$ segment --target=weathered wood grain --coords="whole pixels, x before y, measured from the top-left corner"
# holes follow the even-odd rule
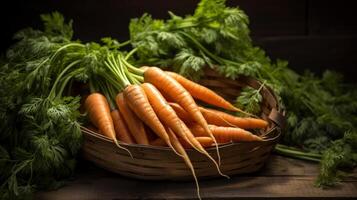
[[[323,190],[312,186],[314,179],[318,172],[318,165],[314,163],[297,160],[273,155],[267,165],[257,173],[240,176],[234,176],[229,180],[222,178],[200,181],[202,199],[286,199],[321,199],[325,198],[334,199],[350,199],[357,198],[357,180],[356,173],[337,187],[331,189]],[[193,182],[174,181],[146,181],[127,178],[114,174],[98,168],[87,162],[83,161],[74,181],[70,182],[64,187],[56,191],[44,192],[38,192],[35,199],[44,200],[57,200],[78,199],[76,200],[93,199],[165,199],[196,199],[195,187]]]

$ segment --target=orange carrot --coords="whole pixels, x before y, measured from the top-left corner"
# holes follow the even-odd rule
[[[170,147],[174,150],[175,150],[172,146],[168,135],[164,127],[160,121],[158,117],[150,103],[144,90],[141,86],[137,85],[129,85],[124,89],[123,94],[126,101],[130,107],[141,120],[147,125],[156,133],[158,137],[162,138],[168,145]]]
[[[243,117],[237,117],[221,111],[200,107],[199,108],[200,110],[209,125],[210,124],[220,126],[228,126],[237,127],[245,129],[264,128],[268,127],[268,122],[262,119],[247,117],[241,118]],[[169,103],[172,108],[173,108],[180,118],[181,119],[186,123],[191,123],[194,121],[183,108],[179,105],[175,103]]]
[[[165,72],[168,74],[183,86],[192,96],[193,97],[202,101],[209,104],[225,109],[233,111],[236,111],[244,113],[250,115],[249,113],[245,112],[238,108],[237,108],[229,102],[210,89],[194,82],[176,73],[167,71]]]
[[[128,126],[129,130],[136,142],[136,143],[141,144],[149,144],[149,142],[147,136],[145,132],[144,126],[141,120],[132,112],[127,103],[124,99],[123,93],[119,93],[116,97],[116,103],[119,109],[123,115],[122,115],[125,122]]]
[[[170,102],[169,104],[176,113],[178,117],[186,123],[192,123],[193,121],[193,120],[189,115],[181,106],[176,103],[174,103]]]
[[[113,122],[113,120],[111,117],[109,104],[106,98],[102,94],[98,93],[93,93],[89,95],[85,101],[85,107],[88,113],[89,117],[89,118],[94,125],[99,128],[100,132],[104,135],[108,137],[113,140],[116,145],[120,148],[125,150],[132,156],[128,149],[125,148],[120,145],[119,144],[116,137],[116,134]]]
[[[213,143],[213,142],[212,138],[204,136],[199,136],[201,137],[195,137],[198,142],[204,147],[211,147]],[[181,138],[179,138],[180,143],[181,143],[184,148],[192,148],[192,146],[186,142],[186,141]]]
[[[204,147],[211,147],[213,143],[213,142],[212,138],[203,136],[199,136],[201,137],[195,137],[198,142]],[[158,138],[150,142],[150,145],[157,146],[167,146],[165,142],[160,138]],[[180,142],[184,148],[191,148],[193,147],[182,138],[178,138]]]
[[[197,105],[188,91],[174,79],[170,76],[160,69],[156,67],[151,67],[146,69],[144,73],[144,78],[145,82],[148,82],[152,84],[156,87],[162,92],[168,94],[166,95],[175,100],[175,102],[182,106],[183,109],[186,110],[195,121],[204,128],[204,129],[214,141],[216,145],[216,149],[218,158],[218,162],[220,165],[220,156],[218,146],[216,141],[209,128],[207,123],[199,109]]]
[[[201,200],[200,191],[200,190],[197,177],[195,173],[194,168],[190,159],[185,150],[172,130],[168,129],[168,133],[173,146],[176,150],[181,156],[186,164],[189,168],[190,169],[195,181],[197,190],[197,193],[199,200]]]
[[[262,138],[253,134],[250,132],[240,128],[230,127],[222,127],[213,125],[209,125],[209,127],[219,143],[224,143],[232,141],[236,142],[245,141],[262,141]],[[198,137],[204,136],[208,136],[206,132],[200,126],[196,125],[193,126],[189,128],[195,136]]]
[[[116,109],[111,111],[111,116],[113,120],[114,124],[115,131],[116,133],[116,137],[121,141],[128,144],[133,144],[134,142],[125,123],[124,124],[123,118],[119,110]]]
[[[262,119],[247,117],[243,118],[241,117],[237,117],[221,111],[200,107],[200,110],[203,115],[208,123],[211,124],[219,126],[231,126],[238,127],[244,129],[265,128],[268,126],[268,122]]]
[[[201,153],[205,155],[213,161],[216,166],[219,173],[223,176],[227,177],[226,175],[222,174],[216,162],[207,152],[202,146],[196,139],[185,124],[179,118],[174,111],[161,94],[156,88],[156,87],[149,83],[145,83],[141,85],[144,90],[148,98],[151,105],[161,121],[175,133],[189,144],[194,148]]]

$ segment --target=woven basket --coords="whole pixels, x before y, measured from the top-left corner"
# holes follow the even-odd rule
[[[121,144],[132,152],[133,158],[131,158],[127,152],[119,148],[108,138],[102,135],[83,129],[84,136],[83,153],[84,158],[91,161],[100,167],[125,176],[141,179],[154,180],[192,180],[192,175],[188,168],[180,157],[175,154],[170,148],[132,144],[131,145]],[[220,146],[221,164],[220,168],[224,174],[231,175],[249,173],[259,170],[265,163],[278,140],[281,134],[281,129],[284,124],[284,115],[280,108],[275,96],[270,89],[264,86],[261,91],[263,97],[263,101],[261,105],[262,111],[261,117],[269,122],[269,127],[260,133],[265,135],[266,140],[257,142],[242,142],[228,143]],[[239,93],[241,88],[248,85],[254,88],[259,88],[262,84],[253,79],[245,77],[241,77],[236,80],[232,80],[223,78],[213,71],[206,71],[205,78],[200,83],[214,90],[228,100],[233,100]],[[189,149],[187,152],[195,168],[196,174],[200,179],[205,178],[212,178],[220,176],[217,171],[211,160],[194,150]],[[216,149],[213,147],[206,150],[215,158],[217,158]]]

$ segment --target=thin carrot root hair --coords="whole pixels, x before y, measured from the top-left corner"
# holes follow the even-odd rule
[[[114,142],[118,148],[122,149],[126,151],[127,151],[131,158],[134,158],[132,154],[129,149],[128,149],[124,147],[119,144],[118,140],[115,139]]]
[[[250,117],[259,118],[259,117],[254,114],[244,111],[243,110],[236,107],[234,107],[234,111],[241,113]]]
[[[168,142],[167,145],[172,149],[175,154],[182,157],[182,155],[176,151],[176,150],[173,146],[171,142]]]
[[[215,145],[216,150],[218,159],[218,164],[214,158],[209,155],[207,151],[205,151],[206,156],[207,156],[212,160],[216,167],[219,174],[224,177],[228,179],[230,179],[230,177],[229,176],[222,173],[219,167],[221,164],[221,159],[219,150],[219,146],[217,141],[216,139],[208,127],[209,126],[203,127],[205,130],[210,136],[212,138]]]
[[[167,131],[171,140],[173,141],[173,143],[178,150],[178,151],[182,152],[182,155],[178,155],[183,158],[184,161],[189,168],[193,176],[195,182],[197,195],[199,200],[201,200],[202,199],[200,193],[200,188],[197,176],[195,172],[194,167],[185,150],[181,144],[176,136],[171,129],[168,128]]]
[[[222,173],[219,167],[219,165],[215,159],[208,153],[196,139],[193,135],[189,129],[188,128],[189,133],[187,132],[185,132],[188,140],[186,140],[194,149],[206,156],[213,162],[216,167],[219,174],[224,177],[228,179],[230,179],[230,177],[229,176]],[[216,148],[218,147],[217,143],[218,145],[217,140],[215,144]],[[180,125],[185,128],[187,128],[188,127],[184,127],[183,122]],[[215,137],[214,139],[212,137],[212,141],[213,140],[215,141]],[[190,133],[191,133],[191,135],[187,135]],[[195,144],[192,143],[194,142]],[[213,137],[213,134],[212,135]],[[219,153],[218,154],[219,156]]]
[[[133,158],[133,156],[129,149],[128,149],[124,147],[119,144],[118,140],[114,139],[113,140],[117,147],[126,151],[127,151],[131,158]],[[92,133],[97,134],[96,132],[92,130],[85,127],[80,127],[83,129],[88,132]]]

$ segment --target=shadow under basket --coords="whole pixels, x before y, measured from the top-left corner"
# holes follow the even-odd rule
[[[154,180],[193,180],[191,172],[182,159],[178,156],[168,147],[161,147],[133,144],[120,144],[132,153],[133,159],[126,151],[119,148],[108,138],[92,131],[83,128],[84,142],[82,149],[83,157],[100,167],[118,174],[139,179]],[[249,173],[257,171],[262,167],[269,157],[275,145],[279,140],[285,119],[284,114],[279,105],[277,99],[272,90],[267,87],[263,86],[260,92],[263,98],[261,105],[261,117],[269,122],[269,127],[259,133],[265,136],[263,141],[255,142],[235,142],[224,144],[219,146],[219,150],[221,158],[221,164],[220,168],[223,173],[227,175],[233,175]],[[205,77],[199,83],[215,91],[226,99],[232,101],[238,96],[242,87],[246,86],[250,86],[257,89],[261,87],[261,83],[254,79],[246,77],[240,77],[235,80],[227,79],[220,76],[215,72],[210,70],[205,72]],[[202,179],[220,177],[215,166],[212,161],[202,154],[192,149],[186,149],[187,153],[191,160],[198,178]],[[216,147],[211,147],[205,150],[217,160]]]

